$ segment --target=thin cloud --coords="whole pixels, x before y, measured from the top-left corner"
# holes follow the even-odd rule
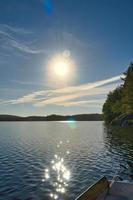
[[[65,102],[61,102],[58,104],[66,107],[74,106],[78,107],[76,106],[85,107],[99,106],[103,105],[104,101],[106,100],[104,99],[99,99],[101,100],[97,99],[98,100],[94,99],[95,100],[89,100],[83,101],[85,100],[79,101],[75,101]]]
[[[1,38],[0,40],[1,48],[8,49],[8,50],[11,49],[15,49],[23,53],[30,54],[40,54],[49,53],[46,50],[42,49],[38,49],[24,42],[22,42],[21,38],[20,40],[20,36],[22,37],[23,35],[27,35],[28,33],[28,38],[30,33],[30,32],[24,29],[13,27],[12,27],[8,25],[4,25],[6,24],[2,25],[0,23],[0,34]]]
[[[9,31],[13,33],[26,34],[33,34],[33,32],[25,29],[24,28],[16,27],[5,24],[0,24],[0,29],[2,29],[6,31]]]
[[[79,98],[87,96],[94,95],[94,92],[98,93],[97,94],[97,96],[99,92],[103,92],[104,91],[94,91],[94,89],[99,88],[97,87],[103,86],[107,84],[115,82],[120,80],[121,76],[115,76],[117,77],[113,77],[105,80],[99,81],[92,83],[90,83],[78,86],[65,88],[63,89],[52,91],[55,93],[65,93],[63,94],[65,95],[58,95],[60,96],[50,98],[43,101],[38,102],[36,105],[41,106],[52,104],[56,104],[56,103],[69,101],[73,99]],[[106,89],[104,92],[107,92]],[[66,95],[65,92],[67,93]]]
[[[38,82],[34,82],[30,81],[32,82],[28,81],[24,81],[16,80],[12,80],[12,82],[13,82],[20,85],[28,85],[26,86],[30,85],[34,86],[32,85],[37,86],[44,86],[44,83],[43,82],[37,83]]]
[[[121,75],[119,75],[111,78],[99,81],[94,82],[72,87],[68,87],[60,89],[48,90],[37,91],[21,97],[17,99],[6,101],[0,101],[0,104],[25,104],[29,103],[35,106],[45,106],[49,105],[68,106],[92,106],[97,105],[101,106],[104,102],[105,98],[101,100],[101,95],[106,95],[109,91],[114,89],[118,84],[118,82],[120,82]],[[84,100],[85,96],[87,98],[93,98],[91,99]],[[80,99],[82,100],[77,100]]]
[[[41,49],[37,50],[39,49],[34,49],[25,44],[24,44],[19,41],[11,39],[8,39],[8,43],[9,43],[11,47],[15,48],[22,52],[32,54],[37,54],[44,53],[44,50]]]

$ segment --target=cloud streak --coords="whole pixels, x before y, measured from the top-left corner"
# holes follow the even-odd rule
[[[26,30],[23,28],[15,27],[5,24],[0,24],[0,29],[5,30],[3,31],[13,33],[26,34],[32,34],[34,33],[28,30]]]
[[[120,82],[121,78],[121,75],[107,79],[103,80],[76,86],[72,87],[60,88],[62,89],[47,90],[37,91],[23,96],[17,99],[6,101],[2,100],[1,99],[0,104],[10,104],[14,105],[19,104],[32,104],[33,106],[37,106],[41,107],[43,106],[54,105],[67,107],[74,106],[86,107],[91,106],[101,106],[101,108],[105,100],[105,96],[109,91],[114,89]]]
[[[61,103],[61,102],[58,104],[66,107],[75,106],[79,107],[77,106],[84,107],[94,107],[92,106],[101,107],[102,106],[105,100],[106,99],[99,99],[101,100],[97,99],[93,99],[95,100],[88,100],[84,101],[86,100],[76,101],[65,102]]]
[[[31,36],[32,32],[25,30],[25,29],[13,27],[5,24],[0,24],[0,40],[1,48],[6,49],[14,49],[23,53],[28,54],[43,54],[47,52],[48,53],[46,50],[42,49],[38,49],[28,44],[21,39],[19,38],[25,35],[26,36]]]

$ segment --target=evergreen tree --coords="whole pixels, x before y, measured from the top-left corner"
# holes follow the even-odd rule
[[[121,114],[122,100],[122,93],[123,87],[121,86],[117,88],[113,91],[109,93],[106,101],[103,106],[103,110],[105,121],[108,122],[112,121],[113,119]]]
[[[126,76],[125,78],[125,82],[123,88],[123,112],[130,113],[128,112],[133,112],[133,63],[130,63],[130,65],[127,71],[124,75]]]
[[[125,113],[129,113],[133,112],[133,63],[130,63],[128,70],[124,73],[125,78],[121,79],[124,81],[124,84],[108,94],[107,99],[103,106],[103,111],[104,117],[106,122],[110,122],[116,117],[120,115]]]

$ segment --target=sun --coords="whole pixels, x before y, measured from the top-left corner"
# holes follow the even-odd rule
[[[58,60],[60,61],[56,61],[58,62],[54,64],[54,70],[56,75],[63,76],[63,77],[67,75],[70,69],[69,63],[63,60]]]
[[[64,52],[57,54],[50,59],[49,61],[48,68],[49,74],[52,79],[65,81],[66,80],[70,79],[71,78],[74,71],[74,64],[73,60],[70,55],[70,52],[68,51],[64,51]]]

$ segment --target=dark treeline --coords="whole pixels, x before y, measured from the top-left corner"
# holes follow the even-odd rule
[[[103,119],[103,115],[101,114],[97,114],[98,113],[94,114],[87,114],[71,115],[62,116],[60,115],[56,115],[52,114],[54,115],[44,116],[33,116],[23,117],[11,115],[0,115],[0,121],[70,121],[68,120],[73,121],[102,121]]]
[[[103,106],[103,112],[105,121],[109,123],[114,119],[117,117],[122,115],[125,114],[133,113],[133,63],[130,63],[130,64],[127,70],[124,74],[124,78],[122,78],[123,82],[123,84],[122,85],[118,87],[113,91],[108,94],[107,99]]]

